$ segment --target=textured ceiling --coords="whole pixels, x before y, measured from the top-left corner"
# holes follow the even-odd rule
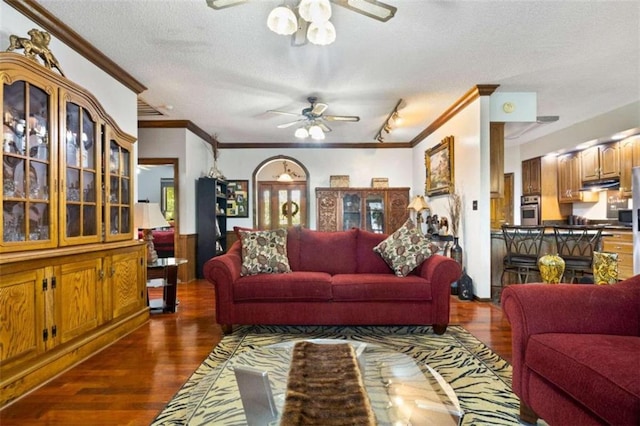
[[[220,11],[207,7],[205,0],[189,1],[90,0],[82,1],[42,0],[38,2],[148,88],[141,96],[151,106],[160,109],[166,116],[146,119],[187,119],[224,142],[295,142],[294,127],[279,130],[276,125],[290,121],[292,117],[266,113],[270,108],[298,113],[307,106],[306,97],[314,95],[329,106],[325,114],[361,116],[358,123],[329,123],[333,130],[324,142],[374,142],[374,137],[399,99],[405,99],[400,113],[405,122],[384,139],[388,142],[409,142],[476,84],[499,84],[502,92],[538,92],[538,115],[559,115],[558,122],[538,126],[510,143],[523,143],[640,99],[640,1],[456,1],[384,0],[398,8],[396,16],[385,24],[335,5],[331,19],[337,30],[337,42],[328,46],[292,46],[290,38],[269,32],[265,18],[282,0],[256,0]]]

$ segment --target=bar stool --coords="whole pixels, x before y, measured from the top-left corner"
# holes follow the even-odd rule
[[[554,233],[557,251],[559,256],[563,258],[565,262],[565,280],[570,283],[574,283],[578,277],[593,276],[592,264],[594,251],[597,251],[600,243],[603,227],[599,226],[554,226]]]
[[[530,273],[539,273],[538,264],[538,259],[540,255],[544,234],[544,226],[525,226],[503,225],[502,230],[507,252],[503,262],[503,271],[501,277],[501,283],[503,283],[505,274],[517,274],[519,284],[528,282]]]

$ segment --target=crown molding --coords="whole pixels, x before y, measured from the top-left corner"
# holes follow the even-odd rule
[[[481,96],[489,96],[500,86],[498,85],[483,84],[474,86],[453,104],[442,114],[412,140],[410,142],[411,147],[415,147],[419,143],[430,135],[474,101]]]
[[[96,48],[34,0],[2,0],[7,4],[39,25],[62,42],[67,45],[78,53],[137,94],[141,93],[147,89],[146,87]]]

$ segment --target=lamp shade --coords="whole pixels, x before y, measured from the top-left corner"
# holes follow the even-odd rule
[[[428,206],[423,196],[421,195],[416,195],[410,204],[409,204],[407,208],[414,211],[419,212],[423,210],[428,209]]]
[[[302,127],[300,128],[299,128],[295,131],[294,136],[297,138],[303,139],[308,137],[309,135],[309,133],[306,128]]]
[[[297,31],[298,27],[297,19],[292,10],[285,6],[281,6],[273,9],[270,13],[267,20],[267,25],[270,30],[280,35],[289,35],[293,34]]]
[[[161,211],[158,203],[135,203],[135,226],[140,229],[151,229],[171,226],[164,217]]]
[[[323,131],[321,127],[317,125],[313,125],[309,128],[308,132],[309,134],[313,139],[320,140],[324,139],[325,136]]]
[[[311,22],[307,31],[307,37],[310,42],[317,45],[328,45],[334,42],[336,38],[336,31],[334,25],[329,21],[319,23]]]
[[[328,21],[330,19],[332,12],[329,0],[302,0],[298,6],[298,10],[301,17],[308,22],[320,23]]]

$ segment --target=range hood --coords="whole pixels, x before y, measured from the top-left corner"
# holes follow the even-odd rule
[[[620,185],[620,180],[616,178],[614,179],[604,179],[600,180],[583,182],[580,191],[598,191],[612,189],[619,189]]]

